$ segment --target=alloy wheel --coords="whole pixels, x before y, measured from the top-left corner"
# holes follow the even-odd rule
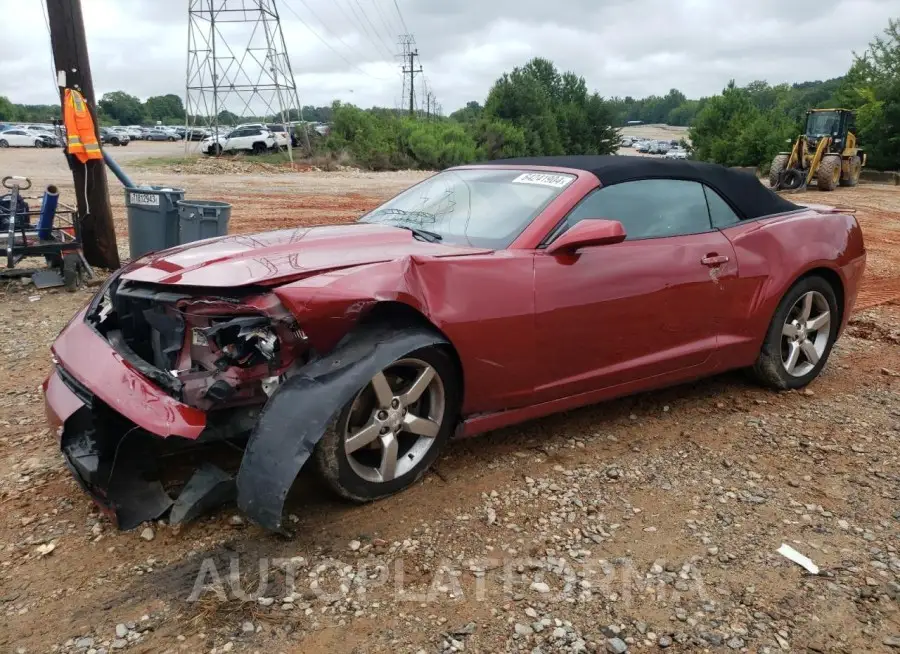
[[[434,444],[446,412],[446,393],[443,381],[435,368],[426,362],[416,358],[400,359],[373,377],[369,384],[358,393],[342,426],[344,450],[351,468],[356,475],[369,482],[384,483],[402,477],[421,462]]]
[[[801,377],[809,373],[818,363],[827,348],[831,330],[831,313],[826,298],[819,291],[810,291],[800,296],[789,312],[782,328],[781,351],[782,364],[789,375]]]

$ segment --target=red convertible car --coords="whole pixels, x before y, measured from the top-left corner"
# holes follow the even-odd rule
[[[168,513],[172,522],[189,519],[216,504],[231,500],[260,525],[280,531],[284,500],[301,467],[309,461],[336,493],[358,502],[383,497],[411,485],[430,466],[451,436],[475,434],[570,408],[739,368],[751,369],[762,383],[776,389],[802,388],[820,373],[853,305],[867,258],[856,218],[829,207],[795,205],[766,189],[753,175],[690,161],[587,156],[507,160],[446,170],[414,186],[350,224],[221,237],[145,256],[118,271],[60,334],[52,348],[55,367],[45,383],[46,408],[72,472],[125,529]],[[203,461],[179,490],[158,461],[189,462],[202,446],[225,443],[240,445],[236,476]]]

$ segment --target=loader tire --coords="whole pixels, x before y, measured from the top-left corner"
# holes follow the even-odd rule
[[[786,154],[778,154],[773,160],[769,172],[769,185],[774,188],[778,182],[779,176],[784,170],[786,167],[790,156]]]
[[[850,158],[849,169],[849,176],[846,178],[842,177],[840,181],[840,185],[846,187],[854,187],[858,185],[862,166],[860,156],[855,156]]]
[[[841,159],[839,155],[830,155],[822,158],[816,174],[817,186],[820,191],[832,191],[839,185],[841,174]]]

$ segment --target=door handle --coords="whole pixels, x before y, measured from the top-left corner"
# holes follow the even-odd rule
[[[702,264],[710,267],[714,267],[719,266],[728,262],[729,258],[727,256],[723,255],[710,254],[702,258],[701,261]]]

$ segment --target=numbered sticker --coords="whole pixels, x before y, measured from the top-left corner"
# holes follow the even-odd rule
[[[563,188],[570,184],[574,177],[566,175],[538,173],[523,173],[513,180],[513,183],[542,185],[557,188]]]
[[[130,195],[130,204],[134,205],[149,206],[160,206],[160,196],[154,194],[136,193],[132,192]]]

